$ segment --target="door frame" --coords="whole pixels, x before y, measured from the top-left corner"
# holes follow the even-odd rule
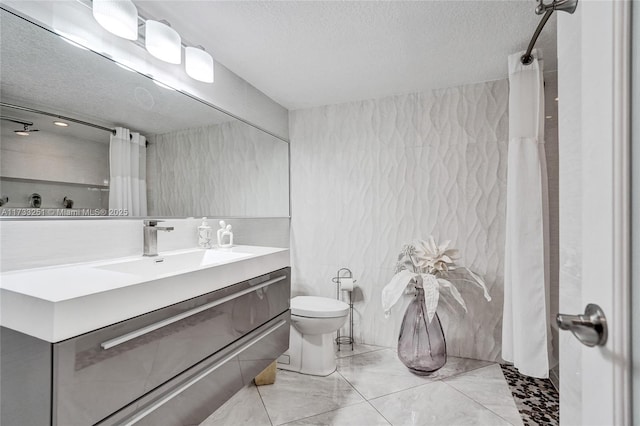
[[[640,252],[640,109],[640,42],[636,43],[632,42],[631,51],[631,130],[631,174],[632,206],[631,233],[632,237],[631,248],[631,262],[632,266],[631,277],[631,300],[632,306],[640,306]],[[631,310],[631,341],[632,365],[631,370],[632,424],[640,424],[640,309]],[[631,11],[631,26],[632,40],[640,40],[640,6],[636,2]]]
[[[606,346],[594,348],[582,347],[582,424],[631,425],[631,360],[630,356],[631,338],[631,278],[631,238],[630,133],[631,1],[617,1],[584,1],[577,7],[582,7],[582,189],[582,246],[583,250],[582,269],[582,304],[597,303],[602,307],[607,318],[609,334]]]

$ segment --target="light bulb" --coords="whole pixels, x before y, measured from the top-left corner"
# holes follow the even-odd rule
[[[185,65],[186,73],[192,78],[199,81],[207,83],[214,83],[214,65],[213,58],[204,50],[194,47],[187,47],[185,50]]]
[[[93,16],[100,25],[108,31],[120,37],[130,40],[137,40],[138,36],[138,14],[136,6],[129,0],[92,0],[92,6]]]
[[[148,52],[157,58],[166,62],[174,64],[181,64],[181,38],[179,34],[169,26],[160,22],[151,20],[147,20],[145,24],[145,46]]]

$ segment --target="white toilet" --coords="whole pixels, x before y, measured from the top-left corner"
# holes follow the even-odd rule
[[[346,321],[349,311],[349,305],[341,301],[324,297],[308,296],[298,296],[291,299],[291,314],[290,345],[289,350],[278,359],[278,368],[312,375],[323,376],[333,373],[336,369],[334,349],[334,334]]]

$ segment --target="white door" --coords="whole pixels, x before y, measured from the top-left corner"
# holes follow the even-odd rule
[[[588,347],[583,345],[568,331],[560,331],[560,420],[562,425],[631,425],[630,374],[630,279],[629,275],[630,253],[629,122],[630,1],[597,1],[581,0],[574,15],[558,14],[559,152],[560,170],[560,313],[583,314],[586,305],[591,303],[600,305],[607,319],[608,337],[605,346]]]

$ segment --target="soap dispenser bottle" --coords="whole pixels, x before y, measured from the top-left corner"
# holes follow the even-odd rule
[[[207,218],[203,217],[201,225],[198,228],[198,246],[201,248],[208,249],[212,248],[212,240],[213,232],[212,228],[208,225]]]

